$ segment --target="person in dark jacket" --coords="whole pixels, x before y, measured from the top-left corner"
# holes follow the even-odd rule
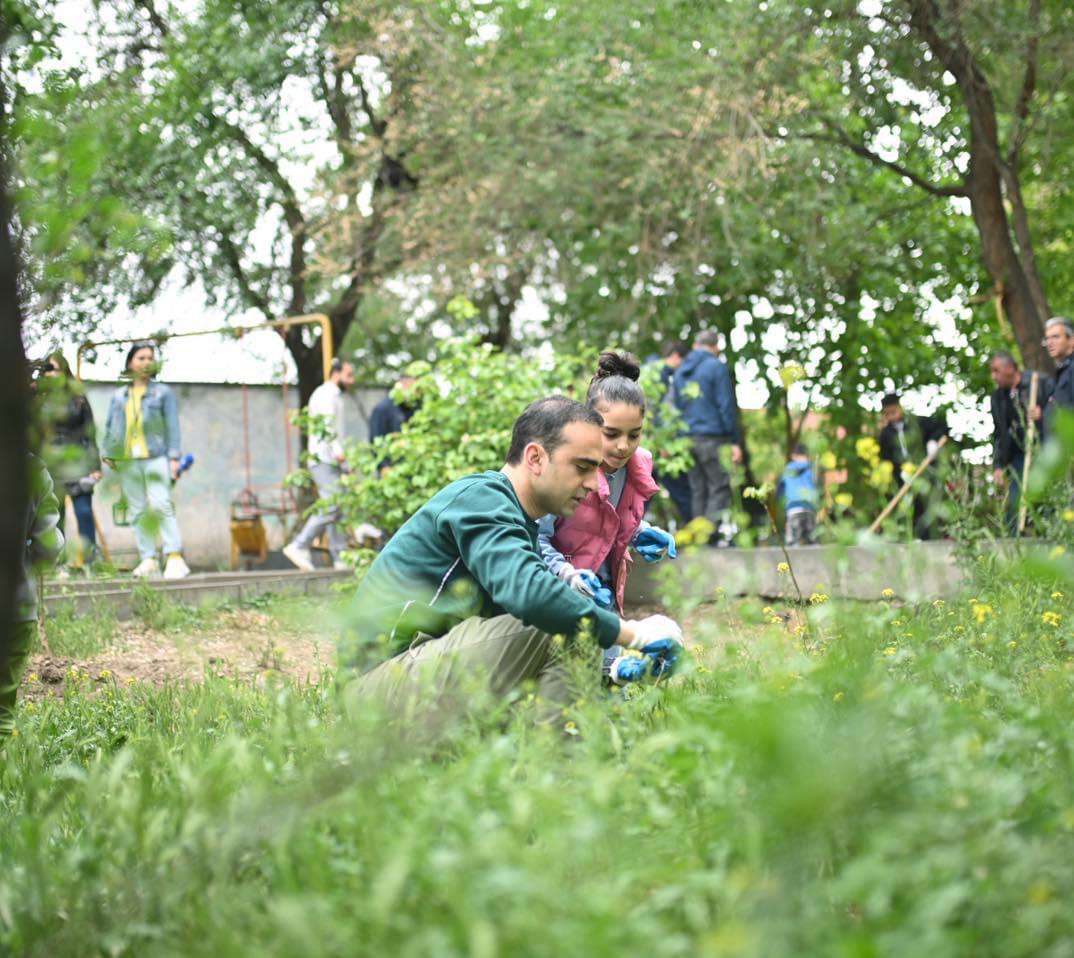
[[[682,629],[664,615],[626,621],[570,587],[550,572],[538,550],[538,519],[548,514],[568,517],[597,485],[603,450],[601,414],[567,397],[554,396],[532,402],[515,422],[504,468],[464,477],[443,487],[398,530],[364,576],[355,594],[349,634],[339,653],[343,669],[365,671],[351,683],[346,696],[360,709],[374,703],[419,729],[426,727],[435,734],[441,722],[468,707],[468,682],[477,682],[495,697],[507,696],[518,683],[532,679],[552,719],[573,696],[557,635],[572,639],[585,627],[604,649],[616,644],[653,656],[657,646],[673,650],[681,647]]]
[[[373,409],[369,422],[369,441],[372,442],[379,438],[399,432],[403,426],[412,416],[415,410],[414,406],[407,402],[407,396],[416,381],[412,376],[404,375],[397,381],[392,389]],[[390,465],[390,460],[386,459],[378,463],[378,469],[383,470]],[[395,395],[401,400],[396,402]]]
[[[1030,420],[1037,422],[1037,429],[1041,429],[1043,408],[1047,405],[1053,384],[1048,375],[1038,374],[1036,405],[1030,408],[1033,372],[1020,370],[1014,357],[1009,352],[999,351],[992,355],[990,362],[990,375],[996,387],[990,398],[991,413],[994,426],[993,449],[993,476],[998,488],[1007,487],[1006,519],[1010,532],[1016,535],[1021,484],[1024,470],[1027,427]]]
[[[809,545],[815,541],[816,513],[819,498],[815,471],[805,447],[799,443],[795,448],[777,484],[777,494],[785,514],[785,542],[787,546]]]
[[[883,425],[879,436],[880,458],[891,463],[896,481],[901,483],[912,468],[920,464],[943,436],[949,433],[944,417],[905,416],[899,395],[892,393],[883,396],[881,413]],[[936,484],[932,477],[923,475],[915,484],[921,486],[912,492],[914,532],[916,538],[927,540],[936,536],[935,518],[937,491]]]
[[[669,494],[683,524],[688,523],[693,517],[692,496],[688,472],[675,475],[663,474],[657,465],[654,469],[653,477]],[[663,360],[660,371],[661,383],[665,390],[664,401],[670,405],[676,405],[674,381],[674,374],[681,365],[690,351],[689,346],[681,341],[676,341],[666,345],[662,352]],[[660,412],[657,408],[655,417],[659,422]]]
[[[96,533],[92,502],[93,491],[102,474],[92,407],[62,354],[56,351],[43,362],[41,377],[35,385],[44,431],[42,453],[55,484],[55,491],[59,504],[59,529],[64,534],[66,513],[64,495],[71,499],[82,544],[82,559],[92,561],[96,554]],[[73,559],[69,548],[68,561]]]
[[[1046,408],[1046,433],[1058,409],[1074,410],[1074,326],[1068,318],[1057,316],[1049,319],[1045,324],[1044,344],[1050,356],[1056,365],[1056,375]]]
[[[730,475],[721,459],[723,447],[730,446],[732,463],[740,463],[742,459],[738,406],[729,370],[719,355],[719,334],[714,331],[704,331],[697,336],[694,347],[674,374],[675,401],[682,414],[692,440],[695,463],[689,474],[694,517],[703,516],[711,522],[716,531],[714,545],[729,545],[737,530],[731,516],[732,491]]]

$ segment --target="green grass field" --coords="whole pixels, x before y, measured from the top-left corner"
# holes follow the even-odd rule
[[[0,788],[0,953],[18,955],[696,955],[700,956],[1074,955],[1074,592],[1012,572],[982,569],[976,594],[918,607],[821,602],[789,617],[756,601],[719,602],[696,612],[692,666],[669,684],[625,697],[594,694],[564,715],[563,728],[536,728],[526,698],[498,711],[483,711],[435,746],[407,745],[374,716],[343,712],[331,676],[301,683],[267,667],[258,681],[217,677],[158,685],[72,677],[62,698],[36,697],[21,711],[19,733],[4,749]],[[309,621],[309,607],[279,601],[260,613],[280,622]],[[194,642],[205,620],[172,623],[182,640]]]

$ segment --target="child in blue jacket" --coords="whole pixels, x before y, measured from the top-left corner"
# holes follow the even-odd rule
[[[777,493],[785,513],[785,541],[788,546],[813,544],[815,537],[817,504],[819,498],[815,471],[804,446],[797,445],[778,482]]]

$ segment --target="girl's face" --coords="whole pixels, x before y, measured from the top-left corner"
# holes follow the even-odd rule
[[[615,472],[624,466],[638,448],[643,430],[644,411],[637,406],[621,402],[599,404],[596,408],[605,421],[602,429],[603,441],[603,466],[606,472]]]
[[[132,373],[137,378],[149,379],[155,363],[155,354],[152,348],[146,347],[137,350],[131,358],[128,367]]]

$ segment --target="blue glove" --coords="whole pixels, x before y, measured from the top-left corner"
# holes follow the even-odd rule
[[[669,638],[653,641],[642,647],[643,656],[648,660],[648,671],[655,678],[673,674],[677,667],[683,646],[680,641]]]
[[[666,556],[675,560],[677,556],[674,538],[666,531],[653,527],[649,527],[638,531],[631,543],[632,547],[639,553],[646,562],[657,562]]]
[[[651,662],[644,657],[630,656],[620,656],[605,663],[603,670],[605,676],[615,685],[622,685],[640,681],[648,675],[651,667]]]
[[[589,592],[592,599],[599,607],[610,610],[613,606],[614,600],[611,590],[605,587],[597,575],[590,570],[581,570],[577,574]]]

